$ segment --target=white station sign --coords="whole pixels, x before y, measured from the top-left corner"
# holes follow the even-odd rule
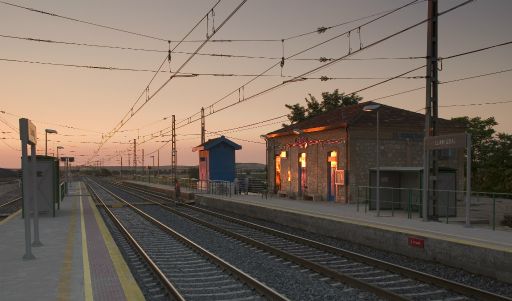
[[[20,138],[22,141],[26,141],[27,143],[32,145],[36,145],[37,141],[37,135],[36,126],[29,120],[25,118],[21,118],[19,121],[20,129]]]

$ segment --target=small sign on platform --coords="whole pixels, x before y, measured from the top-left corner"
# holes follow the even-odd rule
[[[415,237],[410,237],[409,236],[408,241],[409,246],[410,246],[423,249],[424,247],[424,239],[419,238]]]

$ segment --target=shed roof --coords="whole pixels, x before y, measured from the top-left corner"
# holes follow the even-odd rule
[[[298,129],[307,132],[312,132],[336,128],[351,127],[365,127],[372,128],[376,126],[376,122],[375,113],[362,111],[365,106],[379,104],[379,121],[381,127],[392,127],[423,128],[425,121],[424,115],[419,113],[370,101],[338,108],[320,114],[307,119],[301,122],[296,123],[266,134],[269,138],[291,134]],[[454,121],[438,118],[438,124],[440,128],[455,128],[464,129],[464,125]]]
[[[220,137],[212,139],[210,139],[204,143],[193,148],[194,153],[195,151],[204,150],[208,150],[222,143],[225,143],[232,148],[236,150],[240,150],[242,147],[241,145],[237,144],[223,136]]]

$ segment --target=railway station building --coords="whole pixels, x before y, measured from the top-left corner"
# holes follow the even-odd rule
[[[345,203],[355,199],[358,187],[375,186],[377,161],[376,155],[377,147],[377,110],[379,115],[380,187],[415,188],[420,190],[423,161],[424,115],[414,112],[373,102],[365,102],[359,104],[338,108],[312,117],[266,134],[266,144],[269,191],[284,197]],[[442,150],[438,154],[440,170],[439,177],[443,177],[443,188],[456,190],[463,188],[465,159],[464,150]],[[465,132],[464,126],[454,121],[438,119],[439,135]],[[368,106],[379,109],[373,111],[367,111]]]

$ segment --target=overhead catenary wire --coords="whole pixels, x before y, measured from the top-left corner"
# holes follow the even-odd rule
[[[343,60],[345,58],[353,55],[367,49],[379,44],[392,38],[410,30],[426,22],[430,19],[426,19],[414,24],[394,33],[369,44],[345,55],[333,61],[327,63],[323,65],[310,70],[302,74],[295,77],[297,79],[319,71],[338,62]],[[243,103],[244,102],[267,93],[275,89],[282,87],[287,84],[288,84],[294,81],[292,80],[277,84],[266,89],[260,91],[244,99]],[[475,0],[468,0],[443,11],[437,15],[440,16],[459,8],[470,3]],[[241,100],[224,106],[206,114],[206,116],[209,116],[239,104],[242,103]],[[199,119],[195,119],[193,120],[188,120],[187,123],[181,125],[177,128],[180,128],[193,122],[195,122]]]
[[[57,14],[52,12],[40,10],[4,1],[0,1],[1,4],[4,4],[9,6],[18,8],[26,10],[33,12],[38,13],[71,21],[89,25],[96,27],[124,33],[136,36],[167,42],[169,39],[154,36],[146,34],[139,33],[132,31],[105,25],[93,22],[65,16]]]
[[[107,138],[102,140],[102,142],[90,160],[97,155],[103,145],[119,130],[136,114],[160,92],[185,66],[190,62],[197,52],[198,52],[205,46],[209,39],[211,39],[232,17],[246,2],[248,0],[243,0],[217,27],[215,31],[213,31],[211,35],[207,35],[207,39],[196,48],[195,52],[186,59],[181,65],[165,82],[150,95],[149,90],[149,84],[147,87],[146,101],[141,104],[137,109],[131,109],[131,114],[126,120],[122,119],[122,121],[107,134]],[[203,22],[213,8],[206,15],[201,18],[191,30],[186,34],[182,40],[183,41]],[[182,43],[178,43],[175,47],[176,48]],[[221,1],[219,0],[214,7]]]
[[[492,105],[507,104],[512,103],[512,100],[507,100],[505,101],[489,101],[474,103],[461,104],[443,105],[439,105],[439,107],[447,108],[456,107],[464,107],[479,106]],[[419,112],[425,109],[424,107],[423,107],[413,112]]]
[[[207,107],[213,108],[213,106],[217,104],[236,93],[241,89],[248,85],[277,66],[280,65],[281,61],[279,61],[269,67],[250,80],[245,83],[240,87],[233,90],[229,93],[211,104]],[[286,60],[297,56],[329,42],[346,35],[349,32],[357,28],[353,28],[349,30],[328,39],[322,42],[318,43],[303,50],[295,53],[287,57]],[[377,21],[393,13],[409,6],[419,1],[415,0],[391,10],[385,14],[371,20],[359,26],[362,27]],[[188,124],[192,121],[194,117],[201,113],[197,112],[192,115],[187,117],[176,123],[177,125]],[[195,122],[199,119],[194,119]],[[169,127],[165,128],[168,129]]]
[[[45,39],[26,37],[15,36],[3,34],[0,34],[0,37],[5,38],[15,39],[28,41],[54,44],[58,44],[78,46],[92,47],[112,49],[126,50],[142,52],[163,53],[168,53],[168,50],[158,49],[139,48],[133,47],[86,43],[80,42],[60,41]],[[195,55],[202,56],[206,56],[222,58],[251,59],[273,60],[280,59],[282,57],[264,56],[239,55],[227,53],[209,53],[199,52]],[[401,57],[380,57],[358,58],[354,58],[350,60],[406,60],[425,59],[425,56],[405,56]],[[287,60],[302,61],[314,61],[323,62],[335,59],[333,58],[320,57],[316,58],[291,58]],[[172,51],[173,54],[182,54],[189,55],[193,52],[181,51]]]
[[[61,127],[73,130],[77,130],[82,131],[95,133],[100,134],[102,134],[102,132],[95,130],[82,128],[69,125],[68,125],[57,123],[47,121],[37,120],[33,119],[32,121],[45,124]],[[1,111],[0,109],[0,113],[14,117],[18,118],[22,118],[24,117],[18,114],[11,113],[2,109]],[[18,131],[17,129],[16,127],[16,131]]]
[[[178,42],[175,40],[136,32],[128,30],[107,25],[100,24],[96,22],[87,21],[71,17],[65,16],[51,12],[20,5],[5,1],[0,1],[0,4],[2,4],[21,9],[49,16],[55,17],[96,27],[123,33],[165,42]],[[329,30],[345,25],[370,18],[376,16],[385,14],[390,12],[392,10],[386,10],[340,23],[329,26],[320,26],[315,30],[286,37],[284,40],[289,40],[313,34],[324,33]],[[282,42],[283,38],[279,39],[265,38],[267,39],[209,39],[210,42],[224,43],[231,42]],[[190,43],[201,43],[206,40],[184,40],[181,42]],[[419,0],[414,2],[416,4],[427,1],[425,0]],[[76,43],[80,45],[84,43]],[[68,44],[74,44],[73,42]]]
[[[486,73],[468,76],[467,76],[460,78],[444,81],[440,81],[438,85],[449,84],[464,81],[479,78],[510,72],[512,71],[512,67],[507,69],[501,70],[493,72]],[[418,87],[399,92],[384,96],[380,97],[372,98],[371,102],[372,101],[380,100],[388,98],[395,96],[401,95],[425,89],[425,86],[420,86],[422,87]]]
[[[0,58],[0,61],[35,64],[56,66],[80,68],[90,69],[95,70],[116,71],[150,72],[155,72],[157,70],[128,68],[105,66],[88,65],[68,64],[25,60],[2,58]],[[186,78],[205,77],[203,76],[214,77],[251,77],[258,76],[255,74],[221,73],[212,73],[190,72],[181,72],[176,75],[176,77]],[[304,77],[303,80],[319,80],[323,81],[334,80],[357,80],[380,79],[388,79],[385,77],[335,77],[321,76],[319,77]],[[260,77],[274,77],[295,78],[291,75],[266,74],[260,75]],[[417,79],[424,78],[424,76],[402,76],[401,79]],[[160,73],[167,73],[167,70],[159,70]]]
[[[229,93],[209,106],[210,110],[211,111],[204,116],[209,116],[262,95],[292,82],[296,79],[299,79],[324,68],[332,65],[353,55],[390,39],[422,24],[428,21],[428,19],[419,22],[367,45],[345,55],[335,60],[326,63],[319,67],[313,69],[295,77],[291,80],[280,83],[263,90],[241,100],[240,99],[236,102],[226,105],[220,108],[212,109],[214,105],[237,92],[241,88],[250,83],[259,77],[256,77],[247,82],[237,89]],[[320,45],[322,45],[339,37],[346,35],[347,33],[356,29],[355,28],[317,44],[314,45],[296,53],[290,56],[291,57],[301,54],[314,48]],[[192,118],[200,113],[197,112],[196,113],[179,121],[177,129],[181,128],[187,125],[200,120],[200,118]],[[369,24],[390,14],[406,7],[418,1],[412,1],[393,10],[387,14],[371,20],[364,24]],[[468,0],[447,10],[446,10],[438,15],[441,15],[463,6],[475,0]],[[279,61],[261,73],[259,74],[264,74],[273,68],[279,65]],[[168,133],[169,126],[159,131],[161,133]]]
[[[216,132],[222,132],[241,131],[248,128],[248,129],[252,129],[253,126],[276,124],[274,123],[268,123],[276,120],[281,119],[287,116],[285,113],[284,115],[282,115],[263,120],[231,128],[226,129],[216,130]],[[140,136],[144,139],[147,137],[151,137],[153,139],[159,137],[163,137],[168,136],[170,135],[164,134],[155,135],[153,132],[152,134],[144,135]],[[192,134],[178,134],[178,136],[195,135],[193,136],[200,135],[201,134],[194,134],[190,133]],[[149,141],[150,140],[144,140],[139,143],[139,144],[143,144]]]

